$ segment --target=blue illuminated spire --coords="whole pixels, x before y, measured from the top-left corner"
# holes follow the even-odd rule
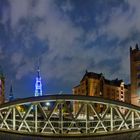
[[[42,96],[42,83],[41,82],[40,69],[38,65],[37,74],[35,86],[35,96]]]

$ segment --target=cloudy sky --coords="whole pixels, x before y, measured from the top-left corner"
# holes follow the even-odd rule
[[[122,79],[127,83],[129,83],[129,48],[130,46],[134,47],[136,43],[140,42],[140,0],[0,0],[0,64],[5,75],[6,79],[6,96],[8,96],[11,82],[12,81],[14,95],[16,98],[34,96],[34,88],[38,58],[40,61],[40,65],[43,88],[43,94],[49,94],[58,93],[61,91],[65,93],[72,93],[72,87],[78,84],[86,70],[104,74],[109,79],[117,78]]]

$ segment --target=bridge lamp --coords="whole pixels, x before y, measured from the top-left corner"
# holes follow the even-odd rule
[[[18,108],[16,109],[21,110],[21,107],[19,106],[16,107]]]
[[[46,106],[50,106],[50,102],[46,102]]]

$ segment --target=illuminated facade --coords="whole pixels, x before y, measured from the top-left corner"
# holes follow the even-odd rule
[[[82,79],[79,85],[73,88],[73,94],[76,95],[93,96],[105,98],[113,100],[116,100],[124,102],[129,103],[131,102],[129,88],[129,86],[125,85],[123,81],[118,79],[112,80],[105,79],[103,75],[101,74],[94,73],[92,72],[87,72],[87,70],[85,74]],[[98,110],[102,111],[103,110],[103,106],[97,106]],[[76,103],[75,106],[75,111],[77,110],[76,107]]]
[[[132,104],[140,106],[140,100],[139,102],[140,98],[140,51],[137,43],[135,47],[133,50],[130,46],[130,71],[131,75],[130,73],[131,81],[131,102]]]
[[[35,86],[35,96],[42,96],[42,85],[41,81],[40,70],[38,66],[36,81]]]
[[[3,104],[5,101],[5,79],[2,73],[0,75],[0,104]]]

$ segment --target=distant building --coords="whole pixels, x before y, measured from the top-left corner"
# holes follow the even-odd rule
[[[79,85],[73,88],[73,94],[75,95],[92,96],[100,97],[108,99],[116,100],[124,102],[129,103],[131,102],[129,88],[129,86],[125,85],[123,81],[121,80],[116,79],[114,80],[109,80],[104,77],[102,73],[100,74],[99,74],[92,72],[87,72],[87,70],[85,74],[82,79]],[[98,110],[103,111],[102,106],[97,106]],[[77,110],[76,104],[74,110]]]
[[[5,101],[5,78],[2,72],[0,75],[0,104],[3,104]]]
[[[9,97],[9,101],[10,101],[14,100],[13,91],[12,85],[11,83],[10,90]]]
[[[137,43],[134,49],[131,48],[133,47],[130,47],[130,71],[131,87],[131,102],[132,104],[140,106],[140,51],[138,47],[138,45]]]

